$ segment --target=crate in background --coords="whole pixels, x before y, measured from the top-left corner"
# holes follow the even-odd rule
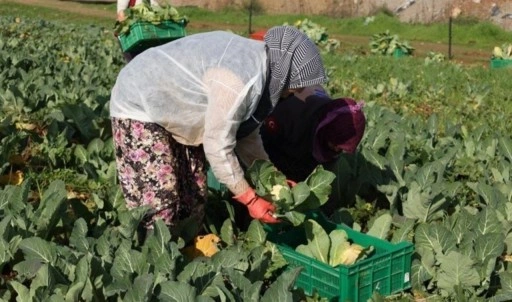
[[[503,68],[512,67],[512,59],[491,59],[490,61],[490,65],[491,69]]]
[[[408,56],[410,56],[410,54],[405,52],[401,49],[400,48],[396,48],[393,52],[393,57],[396,58],[400,58]]]
[[[122,52],[128,52],[139,53],[151,47],[158,46],[179,38],[186,36],[186,21],[184,20],[178,22],[170,20],[166,20],[156,24],[144,21],[138,21],[132,24],[128,33],[119,36]]]
[[[358,232],[345,225],[335,224],[329,221],[319,212],[314,212],[308,217],[315,220],[329,233],[334,229],[342,229],[346,231],[350,240],[364,247],[373,246],[374,250],[372,255],[349,266],[341,265],[334,267],[302,254],[295,251],[296,246],[307,243],[305,229],[301,227],[290,228],[276,232],[270,231],[267,238],[276,245],[288,263],[288,268],[301,267],[303,268],[295,283],[296,288],[302,288],[306,294],[311,295],[316,292],[322,297],[326,298],[330,301],[350,301],[354,302],[367,301],[375,291],[385,296],[406,290],[411,287],[411,260],[414,249],[413,243],[407,242],[401,242],[396,244]]]

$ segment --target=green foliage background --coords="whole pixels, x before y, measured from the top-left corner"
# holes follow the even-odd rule
[[[15,292],[22,297],[43,299],[79,295],[86,300],[100,294],[104,297],[134,299],[171,295],[178,282],[188,283],[179,288],[192,296],[229,297],[235,294],[219,282],[220,275],[244,288],[242,295],[260,295],[261,270],[269,268],[266,256],[276,254],[262,240],[248,250],[228,238],[237,237],[230,220],[212,225],[231,245],[225,257],[245,251],[249,262],[236,262],[244,269],[222,266],[223,260],[196,264],[186,270],[178,251],[180,242],[165,244],[158,238],[170,238],[163,228],[145,245],[137,240],[136,227],[144,212],[125,212],[116,178],[108,116],[110,88],[124,62],[113,33],[111,20],[82,18],[75,15],[9,4],[0,6],[0,102],[0,174],[22,170],[29,180],[21,186],[4,186],[0,192],[1,266],[4,274],[17,269],[26,273],[2,279],[2,298],[11,300]],[[337,174],[333,194],[334,206],[328,213],[334,221],[347,223],[364,232],[376,234],[392,242],[411,241],[416,247],[412,270],[413,290],[391,299],[411,300],[413,296],[456,301],[505,301],[512,296],[512,271],[509,266],[512,242],[512,178],[511,169],[512,157],[510,83],[511,69],[491,69],[481,66],[464,66],[448,60],[428,62],[424,58],[412,56],[399,58],[371,55],[365,47],[345,47],[324,54],[324,61],[329,70],[330,81],[327,86],[333,96],[348,96],[366,101],[367,131],[357,154],[344,156],[330,169]],[[442,25],[402,25],[383,13],[366,27],[362,18],[336,20],[319,17],[313,20],[327,28],[330,36],[350,32],[368,36],[384,26],[405,39],[443,40]],[[510,35],[487,24],[461,23],[457,42],[465,46],[470,40],[489,50],[510,40]],[[191,8],[180,11],[191,19],[241,24],[240,33],[245,35],[246,13],[239,10],[216,14]],[[256,25],[264,27],[295,21],[305,16],[256,17]],[[177,271],[159,270],[157,263],[145,262],[145,257],[165,248],[164,259]],[[271,299],[271,293],[287,288],[298,272],[292,271],[283,276],[262,300]],[[188,274],[195,267],[206,275]],[[178,278],[171,274],[186,271]],[[222,207],[230,203],[220,198]],[[88,278],[80,279],[84,270]],[[284,290],[286,298],[293,294]]]

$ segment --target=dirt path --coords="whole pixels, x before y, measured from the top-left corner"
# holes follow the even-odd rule
[[[452,45],[451,50],[452,60],[467,65],[476,65],[489,66],[490,53],[492,51],[488,49],[481,49],[469,48],[458,45]],[[409,41],[409,43],[414,49],[414,56],[421,57],[426,57],[429,52],[443,53],[447,59],[449,52],[449,47],[448,43],[436,43],[416,41]],[[332,35],[332,37],[341,41],[342,46],[348,49],[360,47],[368,47],[370,41],[370,37],[339,35]]]
[[[9,2],[27,5],[33,6],[37,6],[41,7],[50,8],[67,12],[76,13],[91,16],[103,18],[111,18],[114,20],[115,16],[109,11],[87,5],[86,3],[82,3],[69,1],[51,0],[0,0],[0,4],[5,5],[9,3]]]
[[[74,13],[101,18],[115,18],[111,11],[106,10],[96,6],[91,6],[86,3],[56,0],[0,0],[0,5],[4,5],[10,3],[15,3],[33,6],[45,7],[62,11]],[[486,66],[488,65],[490,54],[490,50],[486,49],[471,49],[461,46],[452,46],[452,60],[466,64],[476,64]],[[441,53],[448,57],[448,44],[422,42],[416,41],[409,41],[410,45],[415,48],[415,56],[424,57],[431,51]],[[246,25],[236,25],[218,24],[203,22],[196,20],[192,20],[187,27],[197,30],[219,29],[228,29],[236,31],[246,30]],[[367,47],[369,42],[369,37],[338,35],[332,35],[332,38],[338,39],[342,43],[342,47],[348,49],[360,47]]]

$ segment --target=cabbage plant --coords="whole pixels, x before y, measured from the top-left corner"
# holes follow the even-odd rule
[[[331,184],[335,178],[335,174],[326,170],[320,165],[315,168],[305,181],[292,185],[287,181],[286,176],[275,167],[270,161],[264,160],[257,160],[253,164],[247,171],[247,177],[256,190],[257,194],[272,202],[276,207],[275,216],[285,222],[289,222],[295,226],[302,224],[305,220],[306,214],[309,211],[316,210],[326,203],[331,192]]]
[[[492,53],[492,59],[512,59],[512,44],[505,44],[500,47],[501,46],[495,46]]]

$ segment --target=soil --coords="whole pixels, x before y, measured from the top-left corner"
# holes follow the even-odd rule
[[[115,16],[113,16],[111,11],[104,10],[96,6],[89,6],[85,3],[71,1],[49,0],[0,0],[0,2],[11,2],[21,4],[50,8],[66,12],[71,12],[89,16],[105,18],[111,17],[114,21]],[[465,64],[479,65],[488,66],[489,62],[490,53],[489,49],[468,48],[460,45],[452,45],[451,50],[451,57],[454,61]],[[446,42],[440,43],[432,43],[417,41],[409,41],[410,45],[415,48],[414,56],[423,57],[430,51],[444,54],[448,58],[449,51],[449,47]],[[329,36],[340,41],[343,49],[367,48],[369,41],[368,37],[342,35],[332,35]],[[187,26],[194,29],[199,30],[217,29],[221,28],[236,31],[242,31],[246,30],[246,25],[234,25],[209,23],[198,20],[192,20]],[[463,1],[467,3],[472,1]]]

